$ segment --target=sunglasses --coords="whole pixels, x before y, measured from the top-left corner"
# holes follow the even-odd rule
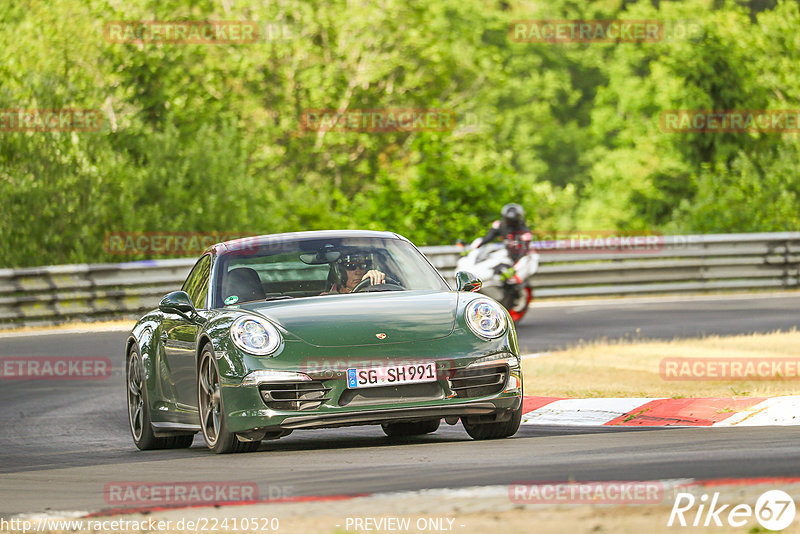
[[[369,264],[365,262],[360,262],[362,263],[348,263],[344,264],[345,269],[349,271],[352,271],[358,269],[363,270],[367,270],[369,266]]]

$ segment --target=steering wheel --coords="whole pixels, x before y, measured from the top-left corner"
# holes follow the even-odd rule
[[[371,285],[371,279],[368,277],[359,282],[353,289],[350,293],[360,292],[367,287]],[[385,277],[384,282],[376,285],[393,285],[397,286],[401,288],[403,287],[399,282],[390,277]]]

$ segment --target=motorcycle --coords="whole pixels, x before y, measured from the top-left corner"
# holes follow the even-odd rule
[[[482,288],[478,291],[500,302],[508,311],[515,324],[519,322],[525,314],[532,299],[532,291],[528,281],[538,268],[539,258],[538,254],[531,249],[518,260],[514,262],[509,254],[507,244],[501,243],[489,243],[479,247],[481,240],[477,238],[467,250],[462,241],[456,244],[462,248],[462,256],[457,263],[456,271],[467,271],[478,277],[483,283]]]

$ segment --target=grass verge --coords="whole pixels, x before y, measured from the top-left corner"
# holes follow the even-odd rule
[[[660,362],[666,358],[747,358],[756,362],[762,359],[793,359],[800,363],[800,332],[794,331],[724,337],[713,336],[700,339],[689,339],[660,342],[656,341],[636,342],[595,342],[556,352],[538,358],[524,359],[522,365],[525,382],[525,390],[528,395],[584,398],[596,397],[665,397],[669,398],[700,397],[776,396],[797,394],[800,384],[797,379],[742,380],[667,380],[660,374]]]

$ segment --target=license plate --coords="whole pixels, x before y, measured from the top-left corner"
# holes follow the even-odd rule
[[[351,389],[415,383],[435,382],[437,378],[435,361],[425,363],[389,366],[377,367],[351,368],[347,369],[347,388]]]

